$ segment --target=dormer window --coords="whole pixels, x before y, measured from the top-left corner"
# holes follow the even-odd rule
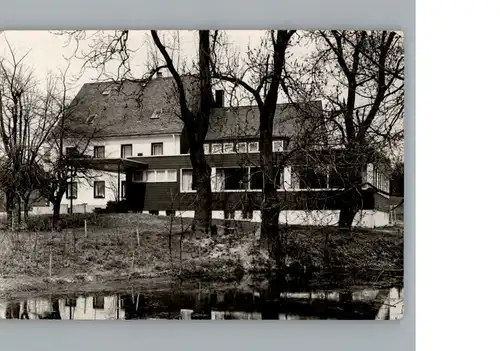
[[[162,111],[161,107],[160,109],[156,109],[154,110],[152,116],[151,114],[151,119],[159,119],[162,112]]]
[[[87,124],[93,124],[95,119],[97,116],[97,114],[93,114],[89,116],[88,116],[87,120]]]
[[[111,88],[105,88],[107,89],[103,90],[102,95],[105,96],[109,95],[111,91]]]

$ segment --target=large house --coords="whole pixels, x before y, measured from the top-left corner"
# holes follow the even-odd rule
[[[75,212],[89,212],[99,208],[104,209],[109,201],[123,201],[128,211],[164,215],[171,214],[192,218],[196,194],[192,187],[192,172],[186,131],[180,119],[174,82],[171,78],[159,76],[146,84],[132,81],[91,83],[85,84],[75,98],[73,116],[65,123],[82,138],[68,138],[66,149],[93,171],[83,179],[76,176],[63,200],[62,208]],[[336,171],[337,161],[342,159],[342,150],[329,150],[324,147],[327,134],[323,125],[321,102],[278,105],[275,119],[273,149],[277,162],[277,185],[282,208],[280,222],[292,224],[337,224],[344,183]],[[259,167],[259,119],[257,106],[229,106],[224,101],[224,91],[216,91],[213,112],[205,146],[206,157],[212,169],[213,218],[231,218],[259,222],[263,180]],[[389,224],[388,197],[367,186],[363,193],[363,209],[355,218],[355,225],[371,227]],[[369,162],[364,174],[366,181],[387,192],[390,182]],[[189,101],[195,102],[195,89],[187,89]],[[189,78],[184,77],[186,86],[195,88]]]

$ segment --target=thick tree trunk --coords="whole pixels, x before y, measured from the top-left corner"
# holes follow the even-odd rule
[[[22,222],[22,209],[21,200],[19,196],[15,195],[12,196],[11,215],[9,225],[13,231],[18,231]]]
[[[344,154],[346,165],[342,177],[344,180],[344,185],[346,190],[342,195],[341,207],[339,217],[339,228],[342,230],[346,230],[350,231],[352,228],[354,219],[357,213],[362,209],[363,205],[362,201],[363,199],[362,193],[363,173],[366,163],[366,150],[358,144],[354,143],[347,147]]]
[[[352,229],[354,219],[359,210],[361,210],[362,202],[361,187],[354,187],[343,194],[343,202],[340,210],[339,219],[339,229],[349,231]]]
[[[273,123],[272,118],[266,117],[262,120],[261,118],[260,139],[261,148],[260,159],[261,167],[264,179],[263,200],[261,206],[261,239],[266,246],[276,269],[281,270],[284,264],[284,258],[282,245],[282,241],[280,235],[279,224],[280,204],[278,199],[275,181],[275,165],[273,157],[272,142]]]
[[[261,292],[263,298],[262,315],[263,320],[279,320],[281,292],[282,294],[285,289],[285,284],[284,273],[279,270],[272,274],[269,280],[268,284],[267,289]]]
[[[190,151],[190,157],[193,168],[193,187],[197,192],[197,196],[194,219],[192,228],[195,236],[199,237],[205,235],[209,235],[210,231],[212,215],[212,203],[211,180],[211,168],[207,163],[205,157],[202,143],[198,142],[193,142]]]
[[[16,202],[16,221],[17,229],[19,229],[22,225],[22,201],[20,197],[17,197]]]

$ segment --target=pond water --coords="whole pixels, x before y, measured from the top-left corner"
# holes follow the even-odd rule
[[[115,293],[48,296],[36,296],[22,300],[0,301],[0,319],[51,319],[74,320],[99,320],[168,319],[215,320],[259,320],[263,319],[286,320],[322,319],[355,320],[389,320],[401,319],[403,315],[403,289],[394,288],[385,290],[367,289],[344,291],[333,290],[310,292],[293,292],[281,293],[277,299],[269,300],[264,298],[265,294],[258,291],[227,289],[222,292],[208,289],[202,289],[186,291],[178,289],[164,289],[152,291],[132,289],[128,292]]]

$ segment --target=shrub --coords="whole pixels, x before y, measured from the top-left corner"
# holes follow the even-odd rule
[[[102,209],[96,209],[94,212],[98,214],[101,213],[127,213],[127,210],[126,201],[122,200],[123,201],[111,201],[107,202],[106,208],[104,210]]]
[[[87,225],[95,225],[99,223],[99,218],[96,214],[92,213],[82,214],[84,213],[76,213],[74,214],[61,214],[60,219],[60,223],[61,229],[75,228],[84,226],[84,221],[87,220]],[[27,225],[27,229],[30,231],[52,231],[52,214],[47,215],[34,215],[29,217]]]

